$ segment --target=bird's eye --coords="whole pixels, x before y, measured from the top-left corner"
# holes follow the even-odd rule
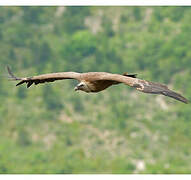
[[[85,85],[81,84],[77,87],[83,87]]]

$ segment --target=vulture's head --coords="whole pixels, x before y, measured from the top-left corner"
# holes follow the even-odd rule
[[[80,90],[88,93],[89,92],[91,92],[90,88],[88,87],[87,83],[83,82],[81,82],[73,89],[76,91]]]

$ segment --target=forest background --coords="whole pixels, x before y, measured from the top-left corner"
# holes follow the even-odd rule
[[[139,78],[166,84],[172,89],[182,93],[186,98],[191,99],[191,7],[185,7],[0,7],[0,103],[0,173],[191,173],[191,106],[163,96],[143,94],[124,85],[114,86],[103,92],[96,94],[77,93],[72,90],[77,82],[70,80],[61,81],[32,87],[27,90],[25,86],[15,87],[16,83],[7,80],[6,65],[10,65],[14,73],[18,76],[30,76],[45,73],[68,71],[86,72],[91,71],[104,71],[114,73],[137,73]]]

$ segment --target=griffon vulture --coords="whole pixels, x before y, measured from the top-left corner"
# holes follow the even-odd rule
[[[182,102],[187,103],[188,103],[188,100],[178,93],[175,92],[171,90],[165,85],[159,83],[151,82],[144,80],[143,80],[136,78],[136,74],[132,74],[124,73],[123,75],[104,72],[90,72],[86,73],[68,72],[64,72],[54,73],[44,74],[36,76],[21,78],[14,76],[9,67],[7,67],[9,75],[12,80],[20,81],[16,86],[26,83],[28,88],[33,84],[37,85],[41,83],[50,82],[52,82],[58,80],[71,79],[75,79],[79,81],[79,84],[73,89],[76,91],[80,90],[88,93],[92,92],[96,93],[101,91],[113,85],[117,85],[118,84],[123,83],[132,87],[139,91],[146,93],[155,94],[161,94],[165,96],[168,96]]]

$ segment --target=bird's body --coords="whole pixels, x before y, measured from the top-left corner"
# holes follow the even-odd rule
[[[101,72],[90,72],[88,73],[82,73],[80,76],[79,81],[83,84],[85,88],[83,89],[84,91],[90,93],[88,92],[96,93],[102,91],[111,86],[117,84],[121,83],[113,80],[107,80],[103,79],[105,80],[100,79],[106,76],[110,76],[112,75],[111,73]],[[77,88],[76,90],[78,90]],[[80,88],[79,90],[81,90]]]
[[[123,83],[132,87],[138,90],[139,91],[146,93],[155,94],[160,94],[174,98],[185,103],[188,103],[188,100],[178,93],[175,92],[171,90],[165,85],[158,83],[151,82],[144,80],[143,80],[136,78],[136,74],[132,74],[124,73],[123,75],[104,72],[90,72],[86,73],[68,72],[52,73],[35,76],[24,78],[19,78],[15,77],[8,66],[8,71],[10,75],[11,79],[21,81],[16,86],[26,83],[28,88],[33,84],[37,85],[41,83],[50,82],[52,82],[58,80],[71,79],[75,79],[79,81],[79,84],[73,89],[76,91],[80,90],[89,93],[96,93],[104,90],[113,85],[115,85]]]

